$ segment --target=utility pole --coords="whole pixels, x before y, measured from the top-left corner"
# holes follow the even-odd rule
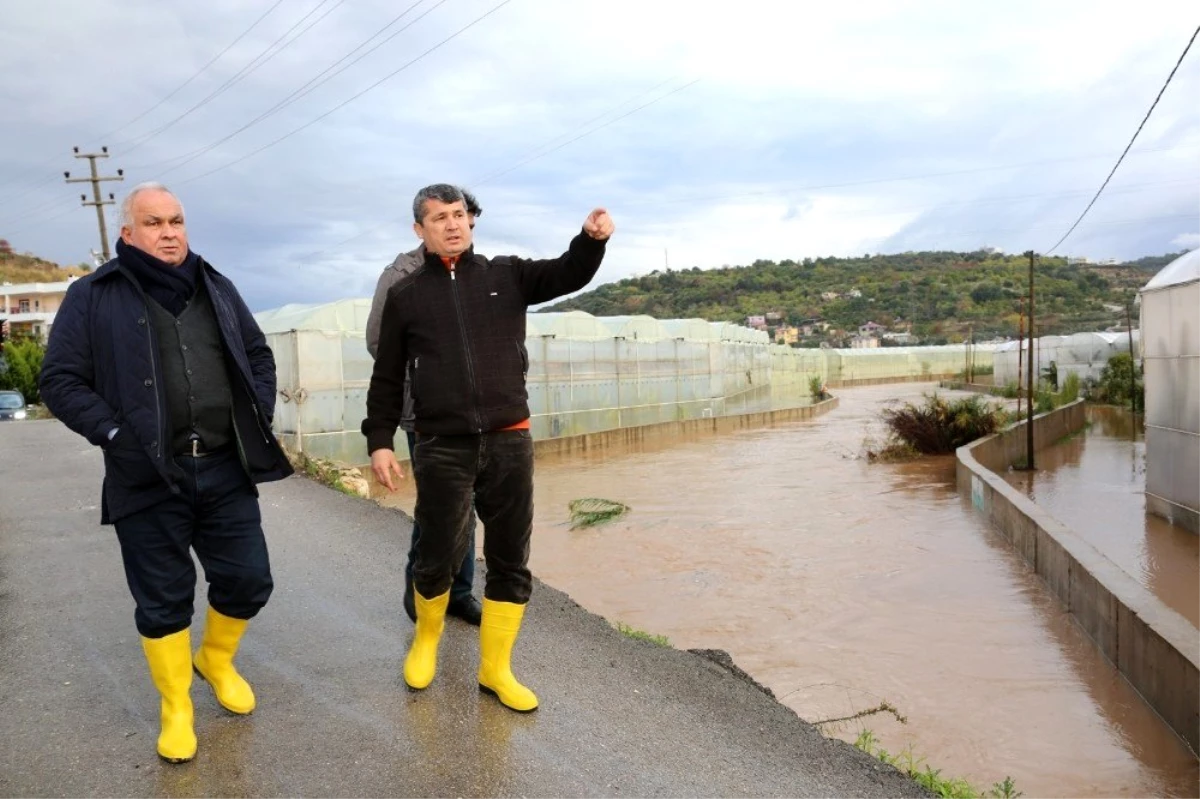
[[[1034,460],[1034,438],[1033,425],[1035,388],[1034,373],[1034,346],[1035,334],[1034,330],[1035,308],[1034,276],[1035,252],[1031,250],[1026,253],[1029,260],[1029,358],[1027,366],[1029,390],[1027,432],[1027,459],[1026,468],[1031,471],[1035,469]]]
[[[969,324],[968,331],[967,354],[967,384],[973,383],[974,373],[974,351],[973,324]]]
[[[108,261],[111,257],[104,215],[103,206],[115,204],[114,194],[109,193],[107,201],[101,198],[100,183],[106,181],[123,181],[123,170],[117,169],[117,176],[100,176],[97,169],[96,158],[109,158],[106,146],[101,148],[101,153],[80,153],[78,147],[73,148],[75,158],[89,158],[91,176],[82,178],[71,178],[69,170],[63,173],[67,183],[75,183],[88,182],[92,183],[94,200],[89,202],[86,195],[81,195],[81,204],[85,206],[95,206],[97,214],[101,243],[101,252],[104,263]]]
[[[1128,301],[1126,303],[1126,316],[1131,366],[1130,388],[1131,394],[1131,412],[1137,414],[1137,397],[1136,393],[1137,365],[1134,349],[1132,333],[1132,327],[1130,305]],[[1136,422],[1133,427],[1136,432]]]
[[[1021,395],[1023,372],[1024,324],[1024,299],[1022,296],[1019,300],[1018,355],[1017,388],[1017,420],[1021,420]]]

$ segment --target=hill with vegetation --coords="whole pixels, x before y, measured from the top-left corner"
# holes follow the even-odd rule
[[[0,284],[7,283],[17,284],[28,283],[65,281],[69,276],[81,276],[91,272],[91,267],[85,264],[64,267],[29,253],[19,254],[13,252],[7,241],[0,239]]]
[[[908,330],[926,344],[959,341],[971,329],[976,340],[1017,336],[1021,299],[1027,294],[1028,258],[987,251],[961,253],[936,251],[853,257],[773,261],[759,260],[748,266],[658,271],[604,285],[540,311],[582,310],[595,315],[647,314],[659,318],[700,318],[746,324],[748,316],[768,316],[768,324],[798,326],[818,321],[828,324],[829,331],[798,343],[815,346],[823,340],[840,341],[870,321],[892,330]],[[1036,266],[1035,299],[1039,334],[1059,334],[1124,325],[1124,308],[1154,273],[1181,253],[1173,253],[1122,264],[1069,263],[1065,257],[1039,258]]]

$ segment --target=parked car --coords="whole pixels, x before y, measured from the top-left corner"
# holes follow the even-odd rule
[[[26,405],[24,397],[20,392],[13,390],[4,390],[0,392],[0,421],[7,421],[22,420],[26,418]]]

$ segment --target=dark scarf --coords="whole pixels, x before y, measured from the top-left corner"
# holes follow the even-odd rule
[[[199,268],[199,257],[189,249],[183,264],[177,267],[166,263],[119,239],[115,247],[120,264],[131,272],[146,293],[174,316],[178,317],[186,307],[195,291]]]

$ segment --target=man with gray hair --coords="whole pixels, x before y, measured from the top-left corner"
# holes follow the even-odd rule
[[[401,472],[394,453],[394,437],[402,417],[406,384],[411,384],[412,413],[416,439],[411,464],[417,487],[415,518],[421,529],[413,572],[416,626],[404,667],[405,682],[413,690],[425,689],[435,677],[438,647],[451,595],[452,578],[465,553],[472,496],[484,526],[487,573],[480,628],[479,687],[513,710],[528,712],[539,707],[536,695],[513,676],[510,660],[533,585],[528,563],[533,514],[533,451],[526,379],[529,358],[524,346],[527,308],[585,287],[598,271],[614,226],[606,210],[594,208],[562,257],[542,260],[508,257],[490,259],[474,252],[467,206],[461,189],[444,183],[424,187],[414,198],[414,232],[423,241],[424,259],[418,267],[389,287],[383,309],[378,349],[367,397],[367,414],[362,424],[377,481],[392,491]]]
[[[193,670],[212,686],[218,702],[233,714],[250,714],[257,704],[253,690],[232,664],[248,622],[265,606],[273,587],[255,484],[288,476],[293,471],[271,431],[276,381],[273,353],[234,285],[190,249],[181,203],[164,185],[147,182],[135,187],[122,203],[117,257],[70,286],[53,326],[40,378],[40,394],[54,415],[103,451],[105,474],[102,490],[101,523],[115,525],[127,580],[136,605],[134,617],[152,679],[161,696],[158,755],[172,764],[192,760],[197,748],[190,691]],[[190,636],[196,576],[190,550],[196,551],[209,585],[205,635],[193,657]]]

